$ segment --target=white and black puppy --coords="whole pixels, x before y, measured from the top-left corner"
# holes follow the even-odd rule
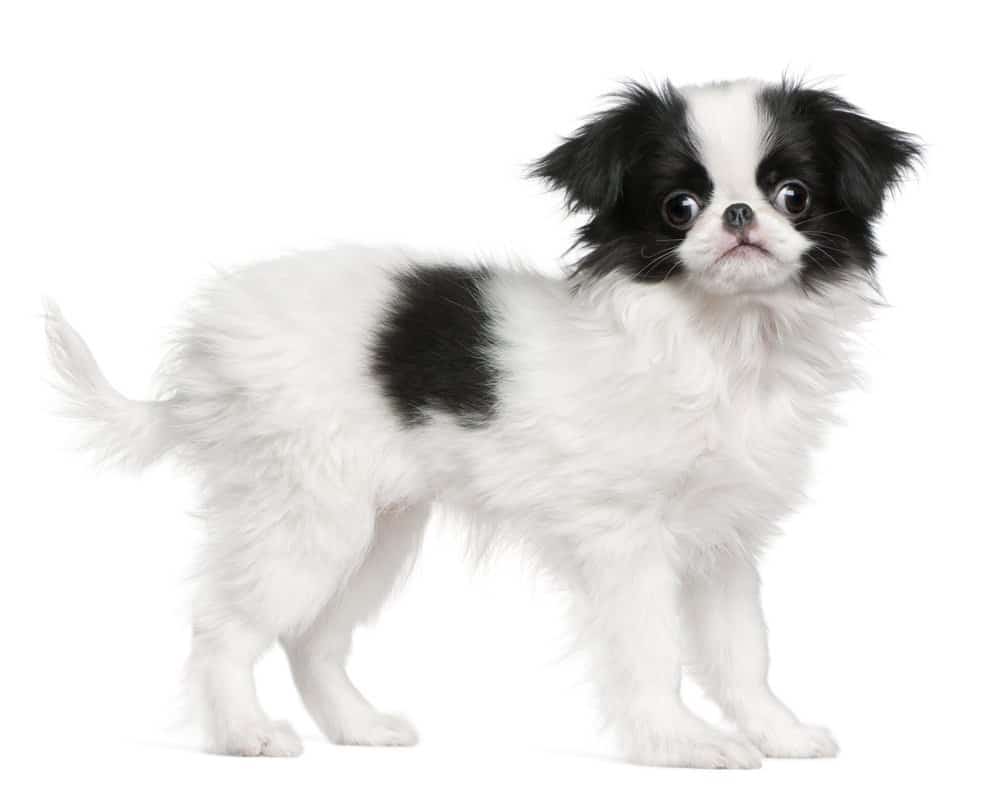
[[[109,386],[84,343],[53,306],[47,317],[52,356],[73,411],[92,427],[92,446],[136,467],[172,454],[194,472],[200,482],[207,533],[195,603],[190,678],[212,749],[242,755],[294,755],[302,748],[293,730],[263,713],[254,690],[254,662],[276,639],[284,646],[305,704],[324,733],[335,742],[401,746],[417,740],[408,722],[373,709],[344,672],[354,627],[373,615],[414,559],[432,502],[460,511],[481,535],[530,545],[541,563],[571,589],[581,644],[587,649],[600,702],[629,759],[651,765],[756,768],[762,757],[832,757],[838,748],[827,730],[801,723],[769,690],[767,645],[755,563],[777,524],[800,500],[811,455],[832,419],[837,395],[853,384],[852,338],[876,301],[874,225],[887,193],[920,156],[914,139],[870,119],[833,94],[789,83],[744,81],[687,88],[628,86],[615,102],[537,163],[534,173],[565,192],[569,208],[588,216],[578,238],[586,251],[566,278],[420,259],[392,250],[344,248],[253,265],[218,279],[191,310],[164,364],[161,395],[153,401],[129,401]],[[682,666],[687,666],[743,734],[731,736],[694,716],[678,697]]]

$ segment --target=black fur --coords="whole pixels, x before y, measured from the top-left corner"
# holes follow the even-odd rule
[[[788,81],[764,89],[758,101],[770,120],[769,149],[757,170],[757,182],[766,195],[786,177],[801,180],[808,187],[812,200],[810,210],[793,224],[815,244],[806,255],[803,279],[807,285],[834,280],[853,267],[872,272],[879,252],[874,236],[873,222],[881,215],[885,196],[920,159],[920,147],[913,137],[860,115],[859,109],[830,92],[806,88],[795,82]]]
[[[599,276],[617,270],[627,271],[635,280],[654,283],[685,273],[675,250],[687,233],[667,225],[660,212],[664,198],[674,190],[687,190],[708,203],[714,188],[691,139],[684,97],[667,82],[659,90],[632,83],[616,96],[616,103],[581,127],[573,136],[537,162],[531,172],[565,193],[568,210],[589,212],[592,218],[579,230],[577,242],[590,250],[574,267],[573,276]],[[762,90],[758,103],[770,121],[769,149],[757,171],[758,184],[766,195],[784,178],[801,179],[811,191],[811,208],[794,224],[815,243],[806,256],[802,283],[808,287],[835,279],[851,267],[871,271],[879,254],[871,224],[882,212],[884,197],[919,158],[920,148],[912,137],[862,116],[855,107],[833,94],[786,81]]]
[[[707,203],[712,193],[712,184],[690,140],[684,99],[668,82],[657,90],[631,82],[615,98],[616,104],[593,118],[570,138],[535,164],[531,173],[565,192],[567,207],[572,211],[587,210],[593,217],[578,232],[578,243],[593,249],[576,265],[575,275],[601,275],[617,269],[625,269],[637,280],[657,282],[681,272],[681,263],[672,252],[686,234],[665,223],[661,211],[663,200],[680,184]]]
[[[495,341],[491,314],[484,298],[483,288],[490,278],[489,270],[443,266],[418,266],[396,276],[397,294],[378,328],[372,348],[372,370],[384,393],[405,425],[413,426],[428,422],[429,411],[436,410],[451,414],[465,427],[483,426],[494,413],[497,401],[497,372],[492,360]]]

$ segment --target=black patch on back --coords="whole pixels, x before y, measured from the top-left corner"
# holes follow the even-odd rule
[[[410,427],[426,423],[434,410],[452,414],[463,427],[482,427],[496,411],[498,374],[493,360],[495,341],[493,318],[485,301],[483,290],[491,275],[487,269],[421,265],[395,275],[397,292],[377,330],[372,350],[372,371],[383,392],[404,424]]]

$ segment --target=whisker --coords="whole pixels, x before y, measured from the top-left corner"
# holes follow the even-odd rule
[[[808,261],[816,265],[825,273],[829,273],[828,269],[818,260],[814,259],[808,252],[804,256]]]
[[[807,237],[818,236],[838,239],[847,242],[848,240],[845,236],[824,231],[807,229],[803,231]]]
[[[636,277],[640,278],[653,269],[667,257],[664,254],[655,258],[636,273]]]
[[[665,251],[670,251],[680,245],[681,241],[673,239],[654,239],[654,243],[661,244],[673,244]],[[640,257],[643,259],[649,259],[649,256],[646,251],[645,246],[641,246],[640,249]],[[660,254],[665,250],[661,249],[657,249],[656,254]]]
[[[639,279],[673,254],[674,248],[681,242],[677,242],[674,246],[658,253],[634,275]],[[671,268],[667,275],[668,276],[679,263],[679,259]]]
[[[836,252],[842,251],[841,249],[835,246],[830,246],[821,242],[814,242],[811,248],[823,252],[830,260],[835,261],[833,257],[830,253],[831,251]]]
[[[682,262],[680,258],[678,258],[664,276],[664,279],[668,279],[681,264]]]
[[[653,268],[656,264],[658,258],[654,257],[650,262],[645,265],[635,274],[635,278],[641,278],[645,273]]]
[[[813,247],[818,251],[823,253],[832,264],[836,267],[837,265],[837,260],[825,249],[819,246]],[[812,259],[818,265],[825,271],[826,269],[818,260]]]
[[[798,222],[799,225],[806,224],[810,222],[848,211],[849,210],[845,208],[831,211],[821,214],[809,217]]]

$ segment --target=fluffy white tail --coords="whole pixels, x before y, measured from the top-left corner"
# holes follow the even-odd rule
[[[47,303],[45,317],[51,363],[60,377],[55,386],[64,394],[65,402],[64,413],[79,420],[86,427],[84,447],[94,450],[102,460],[139,470],[153,463],[173,447],[175,441],[170,426],[170,401],[139,401],[126,398],[111,386],[103,374],[86,343],[67,321],[54,303]]]

